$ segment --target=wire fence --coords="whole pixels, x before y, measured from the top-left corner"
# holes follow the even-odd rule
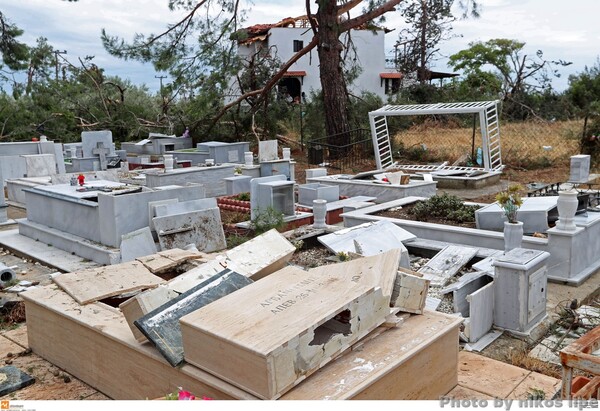
[[[477,123],[467,126],[464,118],[457,121],[455,117],[448,118],[416,116],[409,116],[400,118],[390,118],[388,124],[394,161],[406,164],[432,164],[446,162],[450,165],[471,166],[481,166],[481,150],[482,142],[481,131]],[[505,122],[501,120],[500,127],[501,158],[503,164],[512,167],[526,169],[538,169],[551,167],[555,165],[568,165],[572,155],[580,154],[580,143],[584,120],[556,121]],[[325,166],[342,172],[355,172],[366,166],[374,165],[374,154],[370,129],[357,129],[351,131],[348,144],[331,144],[335,139],[328,137],[314,139],[306,143],[308,164]]]
[[[364,166],[368,165],[372,167],[374,160],[374,153],[370,130],[364,129],[356,129],[349,132],[348,135],[337,135],[310,140],[307,145],[308,164],[324,166],[343,172],[357,172]],[[336,144],[339,140],[344,142]]]
[[[400,162],[425,163],[447,162],[452,165],[478,166],[481,160],[478,155],[482,142],[481,132],[478,124],[469,126],[446,119],[415,117],[402,118],[402,124],[395,124],[391,121],[389,127],[391,142],[395,160]],[[583,119],[557,122],[532,121],[524,122],[500,122],[501,155],[503,164],[514,167],[529,169],[544,168],[561,163],[568,164],[570,157],[580,153],[580,139],[583,128]]]

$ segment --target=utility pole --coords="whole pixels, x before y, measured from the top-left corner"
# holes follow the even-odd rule
[[[163,79],[167,78],[167,76],[155,76],[156,79],[157,77],[160,81],[160,93],[162,97],[163,95]]]
[[[58,79],[59,65],[58,60],[58,55],[67,54],[67,51],[65,50],[61,51],[57,50],[52,51],[55,55],[55,77],[58,82]]]

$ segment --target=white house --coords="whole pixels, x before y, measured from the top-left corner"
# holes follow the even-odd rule
[[[345,54],[346,61],[360,68],[360,74],[349,87],[351,92],[358,95],[364,90],[375,94],[386,100],[386,94],[398,91],[402,74],[390,68],[386,68],[385,39],[386,29],[354,29],[342,35],[340,41],[346,45],[349,35],[354,46]],[[249,27],[245,29],[247,36],[238,41],[238,55],[247,59],[261,51],[267,51],[284,63],[311,41],[313,34],[305,15],[298,18],[288,18],[274,24],[262,24]],[[289,93],[292,100],[300,99],[304,92],[307,97],[311,91],[318,91],[321,87],[319,73],[319,60],[316,47],[291,66],[279,84],[279,93]],[[239,88],[232,83],[231,101],[239,96]]]

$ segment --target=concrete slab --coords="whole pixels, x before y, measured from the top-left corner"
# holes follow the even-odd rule
[[[152,235],[151,231],[149,227],[145,227],[122,236],[121,245],[121,262],[133,261],[137,258],[157,253],[157,248]]]
[[[162,200],[156,201],[152,201],[148,203],[148,211],[149,225],[148,223],[149,228],[153,231],[155,231],[154,225],[152,219],[157,216],[156,213],[156,206],[169,204],[173,204],[179,201],[176,197],[173,199]]]
[[[100,264],[85,259],[42,242],[20,235],[18,228],[13,230],[0,231],[0,244],[5,248],[28,256],[35,260],[64,272],[70,272],[79,271],[100,266]]]
[[[22,353],[27,349],[15,343],[4,336],[0,336],[0,360],[4,360],[5,358],[9,358],[9,353],[11,357]]]
[[[561,384],[561,380],[545,375],[539,373],[531,372],[510,394],[507,399],[528,400],[528,395],[534,392],[534,390],[539,390],[543,391],[545,395],[545,399],[550,399],[560,390]]]
[[[495,360],[472,353],[461,351],[459,357],[458,384],[466,388],[478,391],[496,398],[507,398],[530,373],[529,371]]]
[[[27,328],[26,324],[22,324],[16,328],[8,330],[2,332],[2,336],[16,344],[25,349],[29,347],[28,341]],[[6,352],[5,350],[1,352]]]
[[[458,400],[492,400],[495,398],[493,397],[470,388],[467,388],[461,385],[458,385],[442,398]]]

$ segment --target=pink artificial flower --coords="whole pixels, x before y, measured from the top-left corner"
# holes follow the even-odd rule
[[[179,391],[178,396],[178,400],[195,400],[195,396],[190,393],[191,392],[185,391]]]
[[[214,399],[206,396],[202,396],[202,400],[212,400]]]

